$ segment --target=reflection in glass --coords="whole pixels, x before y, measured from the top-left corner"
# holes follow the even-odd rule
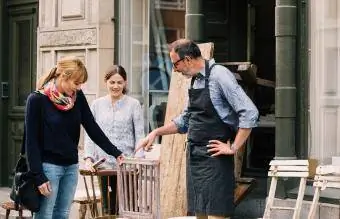
[[[150,5],[150,17],[149,52],[149,114],[150,128],[151,130],[161,126],[164,124],[166,106],[172,71],[172,63],[169,55],[168,44],[178,39],[184,38],[185,18],[185,0],[151,0]],[[156,140],[160,142],[161,138]]]

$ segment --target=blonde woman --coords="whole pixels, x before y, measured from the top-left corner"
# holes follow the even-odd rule
[[[126,96],[127,76],[125,69],[119,65],[114,65],[109,67],[105,73],[104,80],[106,84],[107,91],[107,95],[94,100],[91,106],[91,109],[96,121],[113,144],[117,145],[118,149],[122,151],[125,156],[131,156],[133,153],[137,142],[144,137],[144,131],[143,114],[141,106],[138,100],[127,95]],[[104,214],[118,214],[118,209],[116,208],[117,182],[117,176],[113,176],[107,181],[107,177],[102,177],[101,182],[101,189],[103,196],[103,210]],[[106,153],[85,134],[85,145],[84,143],[85,158],[88,168],[91,168],[94,162],[102,158],[106,158],[106,162],[101,167],[111,169],[115,167],[116,163],[116,159]],[[107,201],[108,187],[110,192],[110,202]],[[144,156],[140,154],[136,156]],[[111,206],[107,206],[109,202]]]
[[[113,145],[105,135],[95,121],[84,95],[81,89],[81,85],[87,81],[88,76],[87,71],[84,65],[79,59],[72,57],[68,57],[59,61],[55,67],[45,76],[39,79],[38,90],[30,94],[27,99],[25,119],[25,124],[27,136],[26,143],[26,151],[29,168],[36,178],[36,184],[39,190],[42,195],[39,212],[34,214],[34,219],[67,219],[76,188],[78,176],[78,152],[77,148],[80,134],[80,126],[82,125],[94,142],[95,142],[105,151],[115,157],[120,161],[123,159],[122,152]]]

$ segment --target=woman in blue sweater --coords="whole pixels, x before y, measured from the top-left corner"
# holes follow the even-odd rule
[[[115,146],[111,143],[97,124],[92,114],[86,99],[81,89],[81,85],[85,83],[88,77],[86,69],[84,65],[78,58],[68,57],[59,61],[56,67],[52,68],[49,74],[42,78],[38,86],[38,91],[31,93],[27,99],[25,119],[27,137],[26,140],[26,153],[30,170],[35,176],[38,188],[42,195],[40,210],[34,216],[35,219],[67,219],[77,185],[78,173],[78,144],[80,133],[80,126],[83,125],[90,138],[107,153],[115,157],[119,164],[123,159],[122,152]]]

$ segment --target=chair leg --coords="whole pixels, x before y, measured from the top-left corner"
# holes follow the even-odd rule
[[[79,211],[79,219],[85,219],[87,209],[87,205],[85,204],[80,204]]]
[[[263,218],[267,219],[271,218],[270,217],[271,208],[272,208],[275,196],[276,189],[277,183],[277,179],[278,181],[277,177],[273,176],[275,177],[272,177],[271,183],[269,191],[269,194],[267,199],[267,203],[265,209],[264,215]]]
[[[306,186],[306,183],[307,179],[305,178],[301,178],[300,181],[299,190],[297,198],[294,212],[293,217],[293,219],[297,219],[300,218],[300,213],[303,200],[305,190]]]
[[[6,209],[6,217],[4,218],[8,219],[10,214],[10,210],[8,209]]]
[[[23,211],[22,210],[18,210],[19,216],[19,218],[23,218]]]
[[[320,187],[316,187],[315,190],[314,196],[313,198],[312,205],[311,205],[308,217],[310,219],[314,219],[315,217],[316,212],[318,205],[319,198],[320,194]]]

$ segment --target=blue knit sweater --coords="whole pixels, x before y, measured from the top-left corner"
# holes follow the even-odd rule
[[[65,111],[58,110],[49,99],[47,96],[34,92],[29,95],[27,100],[25,116],[26,136],[25,146],[29,169],[36,177],[36,184],[40,185],[48,180],[43,172],[42,163],[45,162],[63,166],[71,165],[78,163],[78,145],[80,134],[80,127],[83,126],[91,139],[107,153],[117,158],[122,152],[115,147],[104,134],[95,121],[83,92],[81,90],[77,92],[77,96],[74,107],[71,110]]]

